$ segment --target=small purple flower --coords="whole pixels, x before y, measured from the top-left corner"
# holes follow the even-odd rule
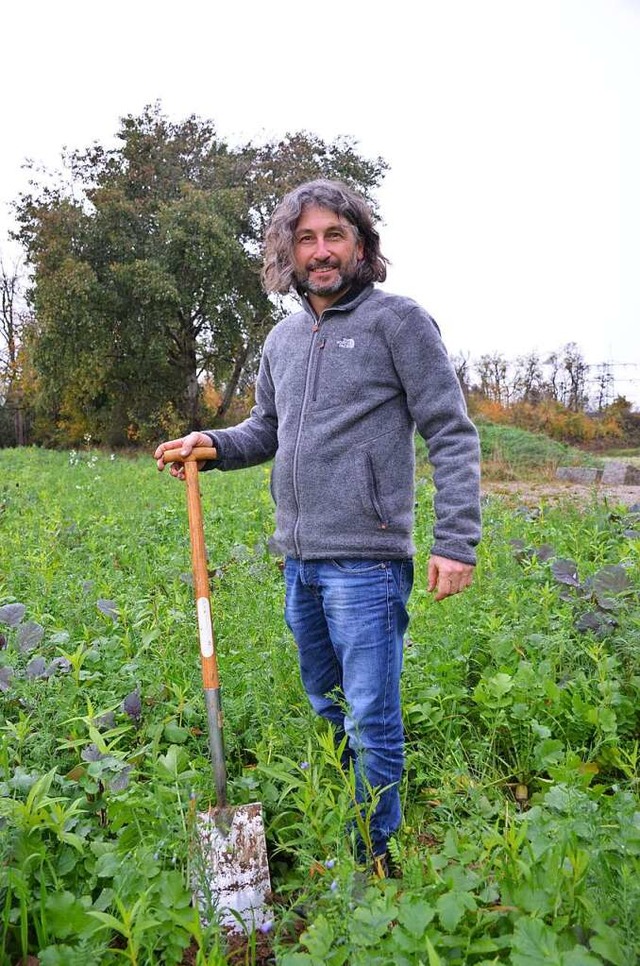
[[[272,929],[274,924],[272,920],[265,920],[259,927],[259,931],[265,935],[269,933]]]
[[[307,770],[309,767],[309,762],[305,761],[302,761],[299,766],[301,770]]]
[[[338,889],[338,881],[334,879],[331,884],[330,887],[331,891],[334,892]]]
[[[324,864],[327,870],[333,869],[336,863],[336,859],[327,859]]]

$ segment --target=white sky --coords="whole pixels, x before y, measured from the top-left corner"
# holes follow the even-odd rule
[[[543,355],[574,340],[592,365],[612,361],[617,390],[640,405],[640,0],[345,0],[333,4],[286,0],[186,0],[168,5],[142,0],[89,3],[85,0],[22,0],[2,12],[3,135],[0,156],[0,244],[11,221],[7,206],[25,184],[24,158],[57,166],[62,147],[77,148],[111,140],[121,117],[157,100],[174,120],[196,113],[215,122],[219,135],[234,142],[306,129],[329,141],[342,134],[354,137],[365,156],[382,155],[392,167],[380,192],[383,251],[393,261],[385,288],[415,297],[438,320],[450,353],[502,352],[509,360],[535,349]]]

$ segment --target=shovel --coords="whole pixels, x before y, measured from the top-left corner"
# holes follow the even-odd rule
[[[206,705],[210,751],[216,792],[216,807],[196,814],[196,866],[192,887],[201,918],[206,923],[213,907],[222,926],[235,933],[250,933],[268,920],[267,902],[271,888],[261,804],[257,803],[234,807],[228,805],[219,680],[212,620],[197,461],[216,459],[215,448],[198,447],[187,457],[182,456],[179,449],[163,452],[164,463],[180,462],[184,464],[193,573],[203,682]]]

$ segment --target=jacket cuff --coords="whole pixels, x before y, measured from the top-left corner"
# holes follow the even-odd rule
[[[211,441],[212,446],[216,448],[217,454],[217,459],[206,461],[201,470],[205,472],[214,469],[218,467],[222,457],[219,440],[215,433],[204,430],[204,435],[208,436]]]
[[[477,565],[477,556],[472,548],[459,546],[457,547],[445,546],[435,543],[431,548],[431,555],[439,556],[473,566]]]

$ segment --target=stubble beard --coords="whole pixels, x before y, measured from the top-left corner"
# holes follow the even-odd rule
[[[323,283],[322,281],[316,282],[311,281],[308,271],[297,273],[298,281],[302,288],[311,293],[316,295],[323,296],[336,294],[349,288],[357,276],[358,260],[355,254],[348,264],[343,267],[339,272],[337,278],[332,282]]]

